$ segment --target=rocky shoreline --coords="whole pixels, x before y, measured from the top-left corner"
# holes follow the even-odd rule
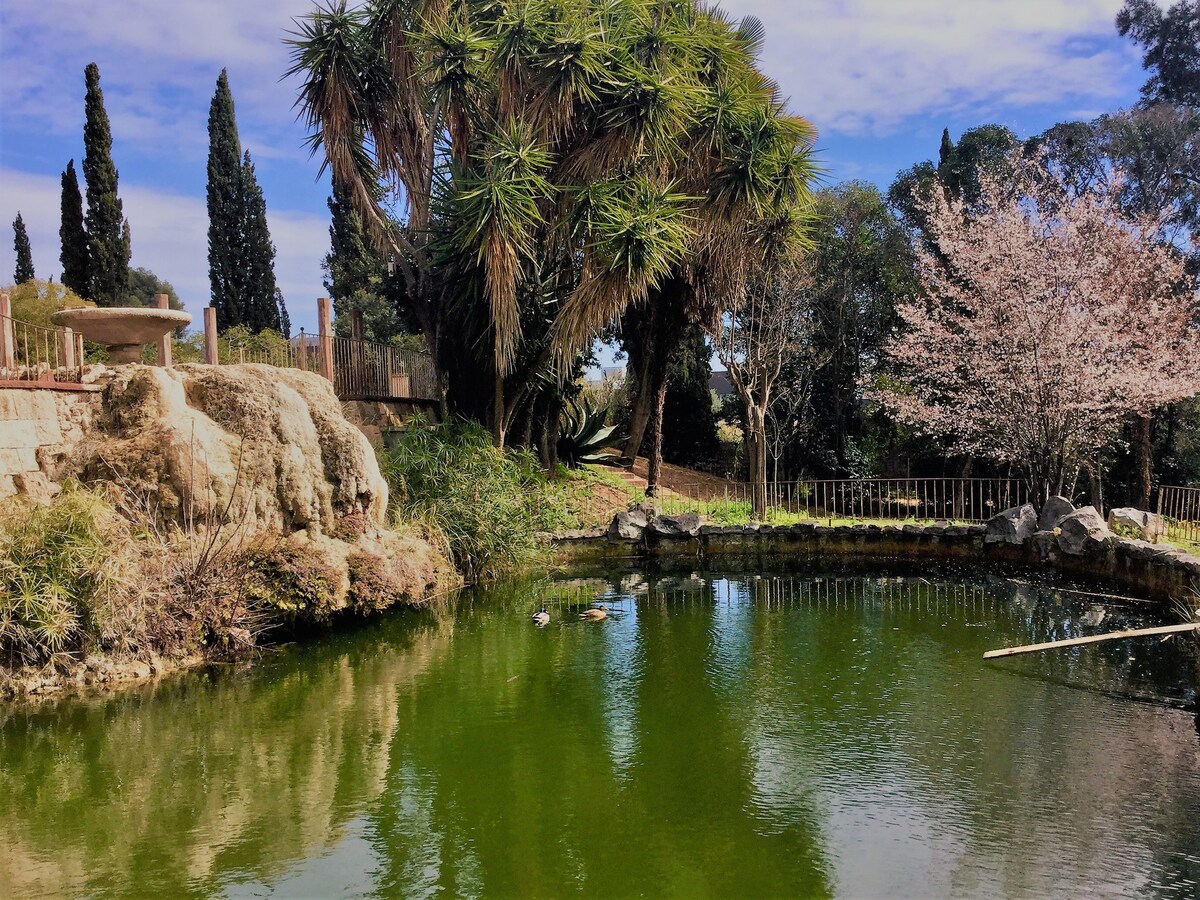
[[[733,526],[706,524],[698,514],[658,515],[640,509],[617,515],[607,529],[570,532],[549,537],[556,563],[565,565],[624,560],[680,559],[697,562],[735,558],[750,560],[778,559],[790,556],[840,559],[923,560],[985,565],[1000,564],[1059,572],[1090,583],[1113,587],[1164,602],[1192,597],[1200,583],[1200,559],[1172,545],[1128,536],[1112,529],[1093,507],[1076,508],[1063,498],[1052,498],[1040,515],[1029,505],[1006,510],[985,524],[893,524],[827,525],[816,522],[781,525],[754,524]],[[1159,535],[1156,517],[1132,519],[1134,511],[1116,510],[1109,517],[1122,532],[1126,522],[1141,521],[1150,534]]]

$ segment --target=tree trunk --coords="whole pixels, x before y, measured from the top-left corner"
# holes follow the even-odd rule
[[[631,407],[630,431],[622,454],[633,460],[639,453],[652,417],[655,393],[659,378],[658,373],[660,367],[665,380],[666,363],[658,352],[658,323],[661,317],[659,304],[654,304],[649,311],[649,318],[644,324],[644,331],[636,343],[627,340],[630,366],[636,390]]]
[[[1130,499],[1131,505],[1138,510],[1150,510],[1150,503],[1152,487],[1153,448],[1152,437],[1152,415],[1135,416],[1133,427],[1133,440],[1135,459],[1135,470]]]
[[[747,430],[746,439],[751,491],[752,517],[757,521],[765,521],[767,516],[767,501],[765,416],[763,408],[751,402],[747,407]]]
[[[667,385],[664,368],[663,376],[653,398],[653,406],[649,425],[650,433],[650,446],[647,452],[648,462],[647,488],[645,493],[647,497],[656,498],[660,495],[659,481],[662,458],[662,434],[663,412]]]

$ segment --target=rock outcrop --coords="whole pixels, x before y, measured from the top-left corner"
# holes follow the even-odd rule
[[[1109,528],[1113,531],[1119,533],[1125,533],[1153,543],[1166,536],[1167,531],[1165,522],[1161,517],[1155,514],[1133,508],[1119,508],[1109,511],[1107,522]]]
[[[314,373],[254,364],[228,366],[182,365],[169,369],[131,364],[106,370],[98,413],[81,440],[59,466],[57,476],[115,485],[123,503],[168,533],[175,526],[188,536],[220,529],[234,541],[254,548],[267,585],[294,576],[307,564],[320,569],[322,613],[346,608],[377,609],[401,600],[412,603],[460,581],[444,554],[417,536],[386,528],[388,488],[368,439],[345,418],[329,381]]]
[[[362,516],[378,526],[384,523],[388,491],[367,438],[345,419],[329,382],[318,375],[297,370],[249,364],[233,366],[182,365],[172,369],[133,365],[111,369],[104,388],[99,416],[58,473],[89,481],[115,481],[162,521],[202,527],[226,518],[250,531],[333,533],[347,516]]]
[[[1038,516],[1032,505],[1027,504],[1022,506],[1006,510],[995,516],[986,523],[984,543],[1024,544],[1038,529]]]

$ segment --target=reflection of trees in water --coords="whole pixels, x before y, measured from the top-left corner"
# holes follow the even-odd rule
[[[193,674],[167,679],[157,685],[90,702],[65,702],[49,710],[7,720],[0,734],[0,896],[67,895],[90,892],[142,895],[211,894],[231,871],[269,881],[287,864],[337,843],[350,817],[385,788],[388,745],[401,722],[395,701],[396,687],[410,682],[449,648],[454,622],[411,618],[403,623],[394,618],[378,635],[344,635],[283,652],[291,658],[264,661],[252,676]]]
[[[937,894],[1038,893],[1053,883],[1125,889],[1129,871],[1145,871],[1147,888],[1170,895],[1171,885],[1192,891],[1200,880],[1200,776],[1193,742],[1179,730],[1187,718],[1151,705],[1110,702],[1102,692],[1123,691],[1131,678],[1153,693],[1174,685],[1190,666],[1178,647],[1148,647],[1142,669],[1132,667],[1126,650],[1029,657],[1020,676],[1010,668],[982,665],[979,655],[988,644],[1018,644],[1144,624],[1143,609],[1109,605],[1105,621],[1084,621],[1096,604],[1090,596],[1001,581],[986,585],[835,576],[815,579],[759,579],[715,585],[715,602],[754,607],[754,615],[741,618],[755,634],[739,708],[745,711],[745,734],[759,767],[757,802],[779,819],[818,807],[824,829],[839,841],[873,846],[869,858],[885,870],[872,873],[860,854],[836,860],[838,889],[857,895],[909,889]],[[1184,792],[1165,804],[1157,801],[1174,786]],[[1063,690],[1053,682],[1067,682],[1086,690]],[[1111,734],[1097,723],[1113,722]]]

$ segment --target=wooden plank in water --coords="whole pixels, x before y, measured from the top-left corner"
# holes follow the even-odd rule
[[[1143,636],[1161,635],[1191,631],[1200,631],[1200,624],[1187,624],[1128,630],[1084,637],[988,651],[983,654],[983,658],[987,659],[1036,652],[1064,647],[1077,646],[1113,640]]]

